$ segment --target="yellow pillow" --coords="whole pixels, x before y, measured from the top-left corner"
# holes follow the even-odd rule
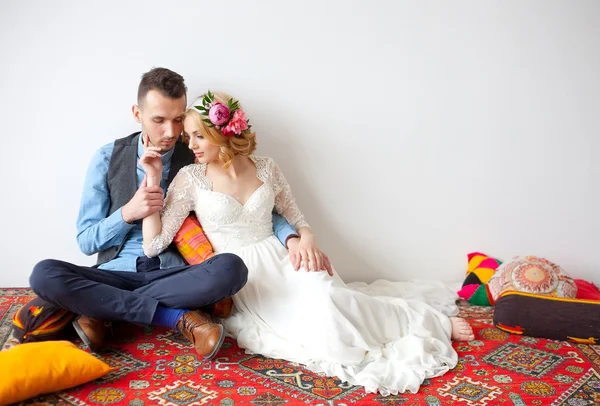
[[[69,341],[48,341],[20,344],[8,350],[0,352],[0,405],[15,403],[39,395],[58,391],[80,385],[103,376],[111,371],[111,367],[90,354],[78,348]]]

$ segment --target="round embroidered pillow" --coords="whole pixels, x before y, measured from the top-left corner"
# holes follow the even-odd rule
[[[546,259],[533,256],[526,256],[524,257],[516,257],[512,261],[502,264],[493,275],[489,282],[490,292],[495,301],[503,292],[511,290],[514,291],[555,297],[570,298],[576,297],[577,291],[576,285],[572,278],[559,266],[551,262]]]

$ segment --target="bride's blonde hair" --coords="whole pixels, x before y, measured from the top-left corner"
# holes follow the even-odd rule
[[[238,135],[228,137],[224,136],[220,130],[213,126],[208,126],[210,125],[203,120],[207,117],[203,117],[198,110],[193,107],[196,105],[201,105],[201,101],[205,95],[203,94],[196,99],[185,112],[185,116],[191,118],[201,131],[202,136],[211,143],[220,147],[219,159],[223,164],[225,168],[229,167],[234,156],[237,155],[251,155],[256,149],[257,144],[256,139],[256,135],[253,131],[247,130]],[[215,101],[227,105],[231,97],[225,93],[219,92],[212,92]]]

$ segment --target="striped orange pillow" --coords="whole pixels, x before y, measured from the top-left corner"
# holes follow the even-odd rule
[[[199,264],[215,255],[212,246],[208,240],[199,222],[194,214],[186,218],[174,238],[174,242],[181,255],[191,265]],[[233,306],[233,301],[230,296],[212,305],[211,314],[216,317],[225,318],[231,314]]]
[[[192,214],[186,218],[174,238],[174,242],[181,255],[191,265],[199,264],[211,257],[214,256],[214,251],[195,215]]]

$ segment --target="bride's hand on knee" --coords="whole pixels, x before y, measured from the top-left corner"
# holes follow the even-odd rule
[[[319,248],[315,240],[314,236],[304,236],[299,239],[290,240],[288,243],[290,258],[295,270],[298,271],[303,264],[306,270],[312,272],[323,271],[327,271],[329,275],[333,276],[333,269],[329,259]]]

